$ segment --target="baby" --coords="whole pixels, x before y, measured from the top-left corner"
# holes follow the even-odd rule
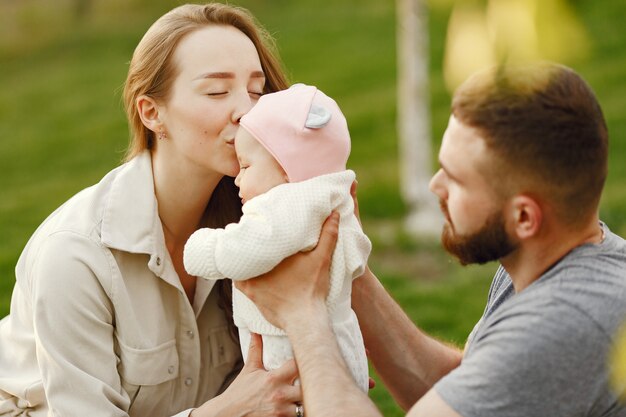
[[[192,275],[212,280],[227,278],[238,281],[253,278],[271,270],[283,259],[297,252],[311,250],[316,246],[323,223],[333,210],[340,214],[339,236],[332,260],[330,275],[330,287],[326,302],[330,313],[334,332],[345,361],[357,384],[366,392],[368,388],[368,367],[362,337],[356,316],[350,305],[352,280],[364,272],[371,245],[354,214],[354,203],[349,192],[355,177],[354,172],[345,168],[350,151],[350,138],[346,121],[336,102],[314,87],[297,84],[286,90],[266,95],[242,118],[235,140],[235,147],[241,170],[235,180],[243,205],[240,222],[227,225],[224,229],[202,228],[193,234],[186,244],[184,254],[185,269]],[[251,332],[263,337],[263,360],[266,370],[276,369],[294,356],[285,332],[266,321],[255,304],[233,286],[233,316],[239,332],[243,358],[247,357]]]

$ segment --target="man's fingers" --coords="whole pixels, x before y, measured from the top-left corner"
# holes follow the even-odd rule
[[[326,220],[322,228],[320,238],[317,247],[324,253],[328,254],[329,261],[337,243],[339,223],[339,214],[336,212],[332,212],[330,216]]]
[[[361,222],[360,217],[359,206],[358,202],[357,193],[358,182],[355,178],[351,186],[350,193],[353,201],[354,207],[354,213],[357,218],[359,220],[359,224]]]

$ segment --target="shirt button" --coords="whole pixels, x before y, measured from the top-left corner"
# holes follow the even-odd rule
[[[175,370],[175,368],[173,365],[168,367],[168,372],[169,374],[173,374]]]
[[[157,266],[160,266],[161,264],[161,259],[162,258],[158,257],[157,256],[156,261]]]
[[[186,333],[189,338],[192,339],[194,338],[194,332],[190,330],[189,329]]]
[[[188,386],[192,385],[193,381],[192,378],[186,378],[184,382],[186,386]]]

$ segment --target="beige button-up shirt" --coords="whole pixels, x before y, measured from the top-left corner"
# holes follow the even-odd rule
[[[97,184],[80,192],[49,216],[30,239],[18,262],[10,315],[0,321],[0,416],[155,416],[187,415],[190,408],[198,406],[222,391],[241,365],[240,349],[229,336],[227,320],[217,304],[217,295],[210,281],[198,280],[193,306],[189,303],[166,248],[154,193],[150,152],[146,152],[112,171]]]

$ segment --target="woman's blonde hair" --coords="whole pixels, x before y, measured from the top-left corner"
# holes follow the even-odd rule
[[[251,40],[257,50],[266,80],[265,93],[286,89],[288,84],[275,50],[273,39],[255,20],[247,10],[236,6],[214,3],[209,3],[204,5],[188,4],[177,7],[161,17],[150,27],[137,46],[133,54],[124,88],[124,102],[130,129],[130,142],[125,159],[128,161],[146,149],[152,149],[155,134],[143,125],[136,106],[137,97],[145,95],[157,100],[166,100],[177,72],[172,57],[177,46],[183,37],[194,31],[210,25],[226,25],[236,27]]]

